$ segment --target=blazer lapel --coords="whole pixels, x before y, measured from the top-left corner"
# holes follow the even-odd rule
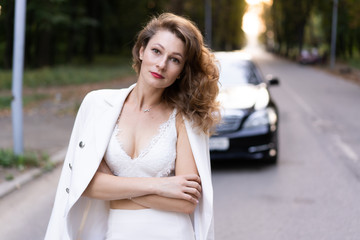
[[[82,167],[79,167],[77,173],[75,168],[73,169],[72,186],[73,190],[70,192],[69,205],[69,210],[79,198],[91,180],[97,169],[104,155],[115,125],[126,98],[135,85],[135,84],[126,89],[118,90],[111,94],[105,96],[100,103],[101,105],[96,106],[98,110],[94,110],[88,117],[91,118],[91,124],[89,125],[89,129],[93,128],[93,132],[91,135],[91,140],[95,145],[91,145],[96,149],[87,149],[83,159],[79,159],[82,163]]]
[[[98,159],[102,159],[107,148],[109,141],[114,129],[115,125],[123,106],[124,102],[131,91],[135,86],[135,84],[128,88],[120,90],[119,92],[112,95],[108,98],[104,99],[105,102],[108,106],[106,110],[99,116],[98,120],[95,125],[95,142],[97,155],[96,155]]]

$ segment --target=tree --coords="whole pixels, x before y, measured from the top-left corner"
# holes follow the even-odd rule
[[[291,49],[297,48],[299,53],[302,49],[304,45],[313,46],[319,45],[326,52],[329,47],[331,39],[331,33],[332,9],[333,5],[332,1],[312,0],[293,1],[287,0],[273,0],[273,4],[271,10],[272,22],[272,26],[268,29],[272,28],[275,36],[275,51],[276,51],[289,57]],[[357,0],[340,0],[338,7],[337,42],[337,55],[345,59],[352,58],[355,54],[359,54],[360,48],[360,6]]]
[[[213,2],[213,44],[215,49],[220,50],[230,50],[239,49],[245,44],[245,40],[244,33],[242,30],[242,20],[246,7],[245,1],[231,0],[218,0]]]
[[[77,61],[91,63],[96,55],[100,54],[123,55],[129,56],[137,33],[150,17],[166,11],[171,11],[188,17],[197,24],[200,30],[204,32],[204,1],[194,0],[173,0],[169,1],[163,0],[139,0],[135,1],[125,0],[111,0],[107,1],[95,0],[30,0],[27,6],[25,61],[26,67],[40,67]],[[213,30],[214,48],[218,50],[226,50],[239,49],[244,43],[243,33],[241,29],[242,18],[245,8],[245,0],[213,0]],[[10,68],[12,56],[13,18],[14,1],[1,2],[2,10],[0,17],[0,32],[5,34],[0,34],[0,55],[5,57],[0,58],[0,67]]]
[[[272,11],[273,24],[275,39],[279,46],[277,50],[278,51],[286,56],[289,56],[290,50],[297,47],[299,53],[302,50],[304,42],[304,31],[312,9],[315,0],[290,1],[288,0],[273,0]]]
[[[0,27],[0,32],[4,34],[0,34],[0,56],[4,56],[0,58],[0,63],[5,68],[11,68],[12,64],[12,57],[13,51],[12,53],[13,46],[14,12],[14,3],[9,1],[5,1],[1,4]]]

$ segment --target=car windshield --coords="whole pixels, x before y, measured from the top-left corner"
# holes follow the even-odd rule
[[[220,80],[221,86],[226,86],[226,87],[230,86],[246,84],[251,84],[256,85],[260,83],[262,83],[261,82],[257,76],[255,70],[256,72],[255,66],[248,61],[242,60],[236,60],[230,59],[232,60],[220,60]]]

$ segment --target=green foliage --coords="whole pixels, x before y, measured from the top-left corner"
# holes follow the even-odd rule
[[[197,24],[202,31],[204,31],[204,1],[194,0],[135,0],[111,1],[81,0],[76,1],[64,0],[33,0],[27,2],[26,23],[25,64],[26,68],[39,68],[63,64],[70,64],[79,60],[91,64],[98,55],[116,55],[129,56],[137,33],[150,17],[161,13],[170,11],[182,15],[187,16]],[[220,50],[240,48],[244,44],[241,26],[242,17],[245,9],[245,0],[212,0],[213,18],[213,42],[214,48]],[[12,59],[13,29],[14,21],[14,1],[1,1],[2,10],[0,17],[0,69],[11,69]],[[0,83],[1,87],[9,82]]]
[[[25,73],[24,81],[24,85],[29,87],[50,86],[60,86],[65,85],[89,83],[110,80],[132,73],[130,68],[116,68],[112,67],[100,66],[94,68],[90,66],[77,67],[69,66],[58,66],[53,68],[48,68],[48,67],[35,70],[30,70]]]
[[[355,58],[359,55],[360,45],[360,6],[358,0],[340,0],[338,3],[338,14],[337,31],[336,52],[336,56],[346,61]],[[316,13],[321,19],[321,29],[325,37],[321,44],[324,45],[330,46],[331,38],[333,1],[323,1],[317,0],[314,5],[315,7]],[[331,50],[327,47],[327,53]]]
[[[355,57],[349,60],[348,61],[349,65],[358,69],[360,69],[360,57]]]
[[[273,0],[272,12],[273,26],[275,37],[276,47],[275,51],[282,53],[288,57],[292,48],[297,48],[299,53],[303,46],[304,34],[305,26],[308,20],[312,8],[314,0],[291,1],[287,0]]]
[[[129,58],[115,59],[113,57],[103,56],[98,57],[100,58],[96,58],[93,64],[78,64],[66,65],[51,67],[47,67],[36,69],[26,69],[24,73],[24,79],[23,81],[24,87],[36,88],[37,87],[60,86],[75,84],[79,84],[112,80],[129,75],[133,74],[133,71],[131,67]],[[11,77],[12,75],[10,70],[0,70],[0,89],[11,89]],[[0,101],[0,106],[2,101],[9,101],[5,99]],[[36,96],[41,98],[43,96]]]
[[[50,161],[48,155],[40,152],[27,152],[23,155],[15,155],[11,150],[5,149],[0,149],[0,166],[6,168],[17,168],[21,170],[27,167],[45,167],[49,168],[48,166]]]
[[[44,94],[34,93],[36,94],[27,95],[23,97],[23,103],[25,106],[29,105],[33,103],[36,103],[43,100],[47,99],[49,96],[48,94]]]
[[[95,56],[102,54],[112,54],[116,55],[120,54],[129,55],[135,35],[150,16],[163,11],[166,1],[162,0],[152,1],[146,0],[128,1],[111,1],[81,0],[77,1],[63,0],[33,0],[27,2],[26,23],[26,50],[25,58],[26,66],[31,67],[41,67],[59,64],[69,63],[76,58],[80,58],[87,62],[92,62]],[[11,65],[12,51],[11,53],[14,19],[13,21],[14,1],[6,1],[0,3],[2,7],[2,12],[0,16],[0,62],[0,68],[9,68]],[[9,49],[10,53],[5,53],[5,49]]]
[[[246,8],[245,1],[233,0],[224,0],[222,1],[213,1],[212,8],[213,6],[213,36],[214,48],[217,50],[234,50],[239,49],[245,44],[245,40],[244,33],[241,28],[242,24],[242,18],[245,12]]]
[[[8,181],[10,181],[14,179],[14,175],[10,173],[7,173],[5,176],[5,180]]]
[[[275,38],[274,50],[284,55],[289,56],[296,48],[298,53],[304,48],[317,47],[320,53],[329,54],[329,48],[331,40],[333,5],[333,1],[313,0],[304,0],[300,1],[290,0],[273,0],[271,19],[272,23],[268,29],[273,30]],[[359,54],[360,44],[360,5],[358,0],[340,0],[338,4],[337,41],[336,49],[337,51],[336,55],[345,60],[354,58]]]
[[[9,107],[11,106],[12,97],[10,96],[0,96],[0,109],[10,108]]]
[[[27,106],[31,104],[36,103],[43,100],[48,98],[50,96],[46,94],[42,94],[34,93],[36,94],[27,95],[23,96],[23,102],[24,106]],[[2,109],[6,109],[10,108],[12,100],[12,98],[11,96],[7,96],[3,95],[5,96],[0,96],[0,110]]]
[[[84,64],[80,59],[76,64],[42,68],[36,69],[29,69],[25,70],[23,83],[25,88],[51,87],[56,86],[73,85],[108,81],[120,78],[134,74],[133,70],[132,70],[129,58],[121,58],[117,56],[107,56],[103,55],[95,58],[93,64]],[[9,91],[11,88],[12,75],[10,70],[0,70],[0,89],[4,90],[0,97],[0,109],[9,109],[11,105],[12,97]],[[23,101],[24,107],[47,99],[51,95],[47,94],[34,93],[32,94],[23,94]]]
[[[42,168],[43,172],[48,172],[52,170],[53,168],[54,170],[55,165],[56,164],[50,161],[47,161],[43,166]]]

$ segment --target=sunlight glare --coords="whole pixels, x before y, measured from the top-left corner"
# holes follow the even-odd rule
[[[248,7],[246,13],[244,14],[243,19],[242,28],[247,35],[251,36],[255,36],[260,34],[260,33],[265,31],[265,27],[263,22],[261,18],[261,16],[263,12],[263,4],[271,5],[273,1],[274,0],[245,0],[248,5]]]
[[[249,5],[256,5],[262,3],[268,4],[272,4],[272,0],[246,0],[246,3]]]
[[[252,11],[253,12],[248,12],[244,14],[243,19],[243,27],[242,27],[245,33],[249,35],[258,35],[260,31],[260,22],[259,17],[256,13]]]
[[[265,5],[272,5],[273,0],[246,0],[247,5],[247,9],[243,17],[242,28],[246,35],[247,44],[244,50],[249,51],[253,54],[259,49],[258,47],[259,45],[258,38],[260,34],[266,31],[265,25],[261,16],[262,16]]]
[[[261,0],[246,0],[246,3],[250,5],[255,5],[260,3],[261,2],[263,1]]]

